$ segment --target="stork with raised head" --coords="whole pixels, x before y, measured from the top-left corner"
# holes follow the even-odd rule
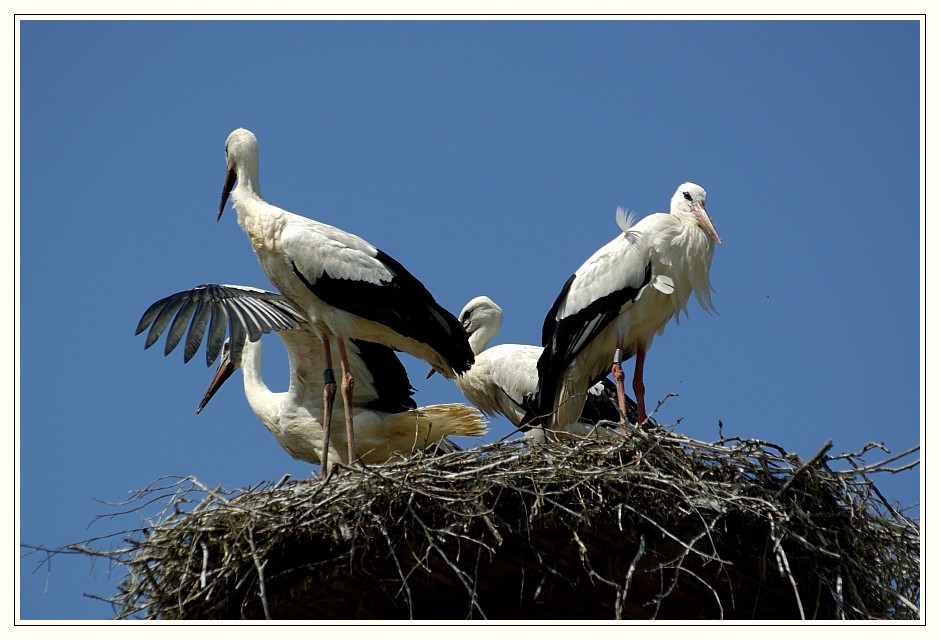
[[[329,434],[336,386],[332,371],[331,341],[336,346],[342,368],[342,387],[349,460],[356,460],[352,399],[355,379],[346,350],[347,340],[352,338],[380,344],[409,353],[426,361],[437,371],[450,378],[469,369],[473,362],[473,356],[460,323],[435,300],[422,283],[395,260],[359,237],[332,226],[291,213],[268,203],[261,196],[259,184],[259,156],[257,139],[250,131],[240,128],[233,131],[226,140],[226,159],[227,171],[218,213],[220,219],[230,194],[238,215],[238,222],[245,232],[266,275],[282,294],[305,315],[312,332],[320,342],[323,355],[324,428]]]
[[[524,422],[527,412],[526,398],[535,393],[538,382],[537,362],[543,351],[542,347],[522,344],[501,344],[486,348],[502,327],[503,310],[488,296],[478,296],[468,302],[458,316],[468,335],[468,339],[476,359],[470,370],[455,378],[456,385],[470,402],[488,416],[503,415],[514,425],[523,429],[526,439],[540,441],[545,439],[547,433],[541,428],[533,428]],[[597,435],[604,437],[616,435],[608,429],[596,425],[602,421],[614,422],[620,420],[614,384],[605,377],[587,389],[581,415],[576,423],[564,425],[562,429],[547,435],[553,439],[562,439],[573,436],[586,437]],[[626,398],[627,418],[635,421],[637,417],[636,405],[630,398]]]
[[[635,355],[633,388],[638,408],[637,424],[642,425],[647,419],[643,373],[645,357],[655,335],[662,333],[668,320],[687,310],[687,301],[692,291],[705,311],[713,312],[709,272],[715,243],[722,243],[705,208],[706,191],[694,183],[682,183],[671,198],[670,213],[654,213],[634,225],[623,209],[618,209],[617,220],[623,232],[589,258],[566,282],[545,319],[542,336],[544,350],[538,361],[539,381],[532,408],[535,418],[551,428],[557,429],[578,419],[587,388],[610,367],[615,378],[621,410],[624,415],[622,360]]]
[[[316,381],[325,364],[320,342],[301,312],[279,294],[258,289],[231,285],[202,285],[191,290],[179,292],[154,303],[139,321],[137,334],[150,327],[146,347],[155,343],[173,318],[167,337],[165,355],[173,350],[189,328],[184,359],[188,360],[201,344],[206,326],[210,326],[206,341],[207,364],[219,356],[218,345],[224,344],[218,369],[196,412],[200,413],[219,388],[240,366],[243,371],[245,394],[255,414],[283,448],[296,459],[320,465],[322,475],[335,463],[350,463],[345,432],[327,433],[322,420],[323,411],[322,386]],[[417,407],[406,371],[393,351],[386,346],[349,338],[346,349],[350,371],[357,381],[351,399],[359,460],[368,463],[381,462],[396,454],[406,455],[453,436],[482,436],[487,428],[479,411],[459,403]],[[260,333],[276,331],[287,349],[290,366],[289,384],[287,392],[272,392],[262,380]],[[337,419],[345,419],[345,409],[333,408],[331,412]],[[226,327],[232,337],[225,340]],[[453,443],[443,442],[445,450]]]

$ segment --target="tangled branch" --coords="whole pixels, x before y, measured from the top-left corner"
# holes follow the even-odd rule
[[[905,461],[917,448],[872,464],[861,457],[875,448],[829,457],[830,442],[807,462],[769,442],[726,438],[711,444],[658,429],[632,433],[618,443],[598,440],[530,446],[516,440],[432,457],[423,455],[364,468],[338,468],[326,482],[282,480],[236,491],[207,487],[194,478],[165,478],[134,494],[116,513],[126,513],[162,503],[159,513],[139,529],[114,534],[112,548],[100,549],[101,538],[45,553],[76,553],[105,558],[127,572],[111,602],[117,618],[204,619],[271,618],[601,619],[605,618],[662,619],[912,619],[920,616],[920,527],[876,490],[871,474],[907,471],[918,463]]]

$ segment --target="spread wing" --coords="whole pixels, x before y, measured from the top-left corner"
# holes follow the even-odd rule
[[[217,359],[227,335],[232,339],[233,360],[239,355],[245,340],[257,341],[263,333],[297,328],[304,322],[302,313],[279,294],[255,288],[237,285],[204,284],[189,290],[176,293],[155,302],[145,311],[138,324],[135,335],[139,334],[149,327],[144,349],[153,345],[168,327],[164,356],[173,351],[185,335],[184,362],[189,362],[206,336],[206,361],[208,367]]]

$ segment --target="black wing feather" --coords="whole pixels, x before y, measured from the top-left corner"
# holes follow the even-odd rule
[[[197,310],[197,305],[188,303],[181,306],[168,331],[165,343],[164,356],[173,351],[180,341],[185,333],[190,322]]]
[[[647,262],[643,282],[637,287],[628,286],[593,301],[583,309],[560,320],[556,319],[558,309],[574,281],[574,275],[567,281],[549,313],[543,326],[543,351],[537,363],[539,382],[533,398],[532,410],[538,419],[546,420],[553,410],[555,391],[565,370],[585,347],[595,338],[617,317],[623,305],[633,300],[650,281],[652,273],[652,264]],[[591,372],[595,379],[603,375],[602,371]],[[633,352],[624,354],[625,359],[633,356]]]
[[[144,348],[152,346],[169,325],[164,352],[166,356],[178,346],[189,327],[184,350],[184,363],[195,354],[206,333],[207,323],[206,353],[207,365],[211,365],[217,358],[226,337],[226,329],[232,340],[232,358],[237,359],[246,339],[256,341],[263,333],[296,328],[303,319],[303,315],[278,294],[267,291],[230,286],[209,284],[173,294],[152,304],[143,315],[138,324],[135,335],[150,327]]]
[[[223,348],[226,335],[227,334],[226,327],[228,323],[228,313],[224,305],[213,305],[208,336],[206,344],[206,363],[208,367],[214,362]]]
[[[185,301],[176,299],[171,296],[154,304],[164,303],[160,308],[156,310],[155,317],[145,342],[145,350],[153,345],[159,338],[178,309]],[[152,306],[144,315],[145,318],[149,316],[154,307]],[[140,333],[143,329],[139,322],[137,333]]]
[[[619,422],[620,416],[617,401],[616,384],[608,378],[604,376],[599,381],[602,385],[601,393],[595,394],[590,388],[587,394],[585,404],[580,418],[580,422],[593,425],[602,421]],[[625,395],[626,417],[629,422],[636,424],[638,419],[637,405],[629,395]],[[649,416],[646,423],[652,427],[659,427],[658,423]]]
[[[184,362],[188,362],[195,354],[202,342],[212,309],[211,305],[205,304],[201,299],[198,303],[198,309],[194,315],[189,333],[184,348]]]
[[[384,345],[352,339],[366,368],[372,373],[373,381],[378,398],[364,405],[368,408],[389,413],[398,413],[417,408],[416,403],[412,397],[415,390],[411,385],[406,370],[392,349]]]
[[[292,263],[293,271],[310,291],[326,303],[365,319],[387,326],[397,333],[424,343],[436,350],[456,373],[465,372],[473,365],[474,357],[462,325],[453,315],[438,304],[424,285],[400,264],[381,250],[377,250],[376,258],[394,274],[391,281],[378,285],[362,281],[334,278],[325,272],[312,282],[306,279],[296,264]]]
[[[576,274],[572,274],[563,286],[561,291],[554,301],[552,306],[547,314],[543,323],[541,346],[546,347],[552,339],[557,325],[556,317],[560,306],[567,296],[572,284],[576,278]]]

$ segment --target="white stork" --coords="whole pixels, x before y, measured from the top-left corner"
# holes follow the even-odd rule
[[[240,128],[233,131],[226,140],[227,172],[218,213],[220,219],[230,193],[238,216],[238,222],[245,232],[262,267],[269,279],[292,304],[302,311],[322,346],[324,369],[324,428],[329,434],[336,386],[332,371],[331,340],[335,342],[343,371],[342,387],[349,460],[356,460],[352,404],[355,375],[349,364],[345,339],[354,338],[385,345],[423,359],[448,378],[467,370],[472,365],[473,356],[459,321],[437,303],[425,287],[399,263],[361,238],[329,225],[294,214],[267,203],[260,194],[258,144],[253,132]]]
[[[556,430],[576,420],[581,412],[585,390],[614,362],[612,369],[622,404],[623,374],[620,363],[625,358],[636,356],[633,387],[638,407],[637,425],[642,425],[647,419],[643,373],[644,359],[655,335],[663,332],[667,320],[683,311],[693,290],[701,306],[710,314],[713,310],[709,272],[715,243],[721,241],[705,209],[706,191],[696,184],[683,183],[671,198],[670,213],[653,213],[634,225],[622,209],[618,209],[617,220],[623,232],[589,258],[566,282],[545,319],[542,338],[545,349],[538,362],[539,382],[532,409],[537,419]]]
[[[207,364],[211,364],[223,349],[218,369],[195,413],[200,413],[218,389],[240,365],[243,371],[245,394],[253,411],[282,447],[296,459],[320,465],[323,476],[334,463],[349,464],[345,432],[327,434],[321,419],[324,409],[321,384],[315,382],[324,366],[320,340],[313,334],[302,313],[279,294],[236,285],[202,285],[191,290],[179,292],[152,304],[141,319],[137,334],[150,327],[145,348],[156,342],[173,317],[173,322],[167,334],[165,355],[173,350],[189,327],[184,360],[191,358],[201,343],[207,324],[209,328],[206,344]],[[359,460],[368,463],[382,462],[395,454],[407,454],[440,442],[446,450],[453,444],[442,440],[447,436],[482,436],[486,425],[479,411],[459,403],[416,407],[407,373],[392,350],[382,345],[350,339],[346,349],[350,369],[357,382],[351,398]],[[260,333],[277,331],[287,350],[290,366],[288,391],[273,393],[262,380]],[[333,411],[338,420],[345,418],[345,411],[337,406]],[[226,326],[233,338],[225,340]]]
[[[538,381],[537,363],[543,350],[540,346],[519,344],[501,344],[486,348],[499,331],[503,321],[502,309],[487,296],[480,296],[468,301],[458,316],[468,335],[469,342],[475,356],[474,364],[469,371],[455,378],[455,383],[468,400],[487,415],[493,416],[500,414],[508,418],[512,424],[523,429],[527,439],[541,441],[545,439],[545,429],[532,427],[524,422],[527,411],[527,398],[535,393]],[[563,430],[550,434],[554,437],[601,435],[605,437],[614,435],[610,430],[596,426],[599,421],[620,421],[615,387],[605,376],[586,391],[585,401],[578,422],[565,425]],[[628,418],[635,421],[637,417],[636,404],[626,397]]]

